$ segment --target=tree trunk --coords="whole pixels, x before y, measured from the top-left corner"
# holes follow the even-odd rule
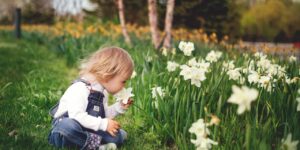
[[[175,3],[175,0],[168,0],[167,5],[167,9],[165,21],[165,29],[164,29],[166,36],[164,40],[163,46],[166,48],[170,48],[171,46],[171,31],[172,27],[173,15]]]
[[[123,0],[116,0],[117,2],[118,9],[120,22],[121,23],[122,31],[123,35],[125,39],[125,42],[130,45],[131,45],[131,41],[127,31],[125,20],[124,13],[124,9]]]
[[[159,46],[159,36],[157,24],[158,21],[157,16],[157,7],[156,5],[157,1],[155,0],[148,0],[148,10],[150,29],[151,30],[152,42],[155,48],[157,49]]]
[[[20,39],[21,37],[21,8],[16,8],[15,13],[15,22],[14,20],[15,32],[16,38]]]

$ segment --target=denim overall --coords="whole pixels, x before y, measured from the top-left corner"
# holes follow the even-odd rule
[[[53,119],[52,124],[52,128],[48,138],[49,143],[59,148],[64,147],[74,147],[82,149],[87,149],[87,148],[91,141],[91,135],[98,135],[101,140],[101,144],[110,143],[114,143],[118,145],[122,144],[126,135],[126,131],[119,129],[115,137],[111,136],[108,132],[102,131],[100,130],[96,131],[82,127],[80,123],[75,120],[68,117],[68,111],[59,117]],[[91,91],[88,97],[88,103],[86,111],[89,115],[97,117],[105,118],[105,112],[103,102],[104,94],[98,91],[89,90]],[[51,109],[49,113],[53,118],[58,108],[59,102]],[[76,79],[73,83],[79,82],[83,82],[89,87],[92,85],[86,81],[82,79]]]

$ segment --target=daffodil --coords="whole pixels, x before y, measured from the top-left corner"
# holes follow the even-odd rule
[[[157,96],[164,97],[165,93],[163,88],[162,90],[162,87],[153,87],[152,90],[152,98],[158,99],[157,98],[159,97]]]
[[[153,57],[151,56],[147,56],[146,59],[147,62],[151,62],[153,59]]]
[[[135,78],[137,74],[136,71],[133,71],[132,76],[131,74],[131,79]]]
[[[177,62],[168,61],[167,64],[167,70],[170,72],[175,71],[178,66],[179,68],[179,64],[175,63]]]
[[[209,71],[210,63],[205,61],[205,59],[204,61],[203,59],[199,61],[198,66],[199,64],[198,68],[205,72],[209,72],[210,70]]]
[[[235,80],[236,81],[240,79],[241,77],[241,73],[240,72],[241,68],[237,68],[227,71],[227,75],[228,75],[230,80]]]
[[[265,70],[269,69],[272,64],[271,65],[271,61],[266,58],[262,57],[264,58],[262,58],[258,61],[257,62],[257,66],[264,70]]]
[[[213,51],[210,51],[207,55],[205,59],[209,62],[213,63],[211,62],[217,62],[218,60],[222,55],[222,53],[221,52],[212,50]]]
[[[184,55],[189,56],[191,56],[193,50],[194,51],[195,50],[194,45],[194,43],[190,42],[181,41],[179,44],[179,48],[182,52],[183,50]]]
[[[226,62],[223,62],[222,67],[223,65],[223,69],[221,70],[226,71],[233,70],[235,68],[234,61],[230,61]]]
[[[180,68],[181,69],[180,76],[181,74],[184,78],[184,80],[192,79],[191,78],[191,74],[192,72],[191,67],[190,67],[186,65],[181,65]]]
[[[194,140],[193,138],[191,141],[196,147],[197,150],[207,150],[212,148],[212,145],[218,145],[218,143],[214,141],[207,137],[206,138],[202,137],[198,138]]]
[[[245,110],[250,110],[251,108],[251,102],[256,100],[256,99],[258,96],[258,91],[255,89],[251,89],[245,86],[244,86],[241,88],[238,87],[234,85],[232,88],[233,93],[228,100],[229,103],[237,104],[238,106],[238,110],[237,112],[240,116],[240,114],[244,113]]]
[[[194,67],[190,67],[187,65],[181,65],[180,68],[182,69],[180,73],[184,78],[184,80],[188,80],[191,79],[191,84],[196,86],[199,87],[201,86],[201,81],[204,81],[206,78],[205,73],[206,71],[200,68]]]
[[[261,76],[258,82],[260,87],[262,87],[268,91],[270,92],[272,89],[271,77],[269,76]]]
[[[189,132],[192,133],[193,133],[198,137],[202,137],[210,134],[210,132],[208,128],[207,127],[207,126],[202,118],[200,118],[200,119],[193,123],[191,127],[189,128]]]
[[[162,55],[167,56],[168,54],[168,49],[164,47],[160,50],[162,51]]]
[[[189,128],[189,132],[196,135],[196,139],[191,139],[191,142],[195,145],[197,150],[206,150],[211,149],[212,145],[217,145],[218,143],[210,139],[208,136],[210,133],[209,129],[207,128],[208,124],[207,125],[201,117],[200,119],[193,123],[191,127]]]
[[[265,58],[267,56],[261,52],[256,52],[254,55],[255,57],[260,58]]]
[[[115,97],[117,101],[121,101],[123,104],[127,104],[129,99],[129,98],[134,96],[134,94],[132,94],[132,88],[126,88],[128,89],[123,88],[121,91],[116,94],[115,93]]]
[[[194,58],[190,59],[187,64],[191,67],[198,67],[199,65],[198,61],[197,63],[195,56]]]
[[[289,57],[289,61],[292,62],[293,62],[297,61],[297,57],[296,57],[293,55]]]
[[[290,132],[285,140],[283,138],[282,140],[282,144],[281,148],[285,150],[297,150],[297,145],[299,141],[298,140],[296,141],[292,141],[292,135]]]
[[[191,84],[193,85],[197,85],[195,86],[200,87],[201,85],[201,81],[204,81],[206,79],[205,74],[205,72],[203,70],[193,67],[190,69],[192,70],[191,73]]]
[[[248,76],[248,82],[251,83],[258,83],[259,79],[259,77],[260,77],[256,71],[250,71],[250,74]]]

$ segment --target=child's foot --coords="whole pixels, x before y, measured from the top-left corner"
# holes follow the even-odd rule
[[[117,147],[115,143],[106,143],[108,144],[101,145],[98,150],[117,150]]]

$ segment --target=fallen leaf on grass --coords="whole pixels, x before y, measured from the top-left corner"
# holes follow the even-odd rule
[[[17,134],[17,130],[13,130],[7,134],[10,136],[13,136]]]

